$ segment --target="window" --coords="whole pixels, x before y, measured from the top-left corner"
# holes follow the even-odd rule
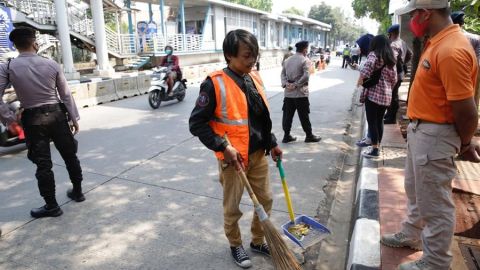
[[[265,21],[261,21],[260,26],[260,46],[262,47],[266,47],[266,42],[267,26],[267,22]]]
[[[254,29],[255,18],[254,14],[240,11],[233,9],[226,8],[225,11],[225,18],[226,32],[237,29],[243,29],[254,33]]]

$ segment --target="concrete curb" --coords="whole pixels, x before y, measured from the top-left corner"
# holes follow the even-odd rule
[[[358,175],[357,190],[355,200],[355,206],[353,230],[351,235],[348,262],[346,269],[353,270],[380,269],[381,264],[380,245],[379,201],[378,182],[378,175],[377,162],[361,157],[360,156],[361,164],[360,171]],[[364,126],[366,130],[367,125],[365,120]]]

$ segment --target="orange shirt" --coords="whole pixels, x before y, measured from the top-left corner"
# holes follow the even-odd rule
[[[452,109],[449,101],[462,100],[474,96],[474,88],[478,70],[475,55],[471,45],[463,33],[458,25],[451,25],[440,32],[428,41],[421,56],[412,87],[410,93],[407,114],[410,119],[419,119],[436,123],[454,123]]]

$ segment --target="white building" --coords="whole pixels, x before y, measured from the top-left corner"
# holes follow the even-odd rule
[[[96,52],[98,64],[97,74],[106,75],[112,72],[112,60],[119,60],[142,56],[153,56],[162,55],[166,45],[173,46],[176,54],[180,56],[182,65],[189,65],[223,61],[222,45],[225,34],[234,29],[242,28],[255,34],[261,47],[262,63],[278,62],[288,45],[292,45],[301,40],[307,40],[315,47],[326,47],[331,25],[300,16],[292,15],[278,15],[220,0],[150,0],[126,1],[126,7],[120,7],[118,1],[108,0],[3,0],[3,9],[9,11],[14,25],[26,24],[38,29],[40,33],[47,33],[56,36],[61,43],[62,59],[65,71],[73,77],[77,76],[74,67],[71,51],[71,44]],[[148,21],[136,22],[136,3],[145,3],[148,10]],[[113,12],[117,21],[115,30],[105,25],[104,12]],[[129,29],[127,33],[121,33],[120,22],[126,22]]]

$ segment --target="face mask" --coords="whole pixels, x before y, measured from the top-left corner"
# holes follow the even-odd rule
[[[415,36],[419,38],[424,36],[428,27],[429,19],[424,20],[422,23],[419,22],[420,18],[420,13],[419,13],[410,20],[410,29]]]
[[[168,55],[171,55],[172,54],[172,50],[167,49],[166,51],[165,49],[165,53]]]

